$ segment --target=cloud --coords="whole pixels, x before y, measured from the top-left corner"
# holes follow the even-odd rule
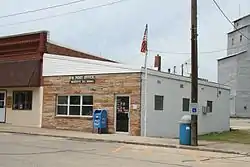
[[[1,19],[0,35],[6,35],[30,31],[43,30],[49,30],[52,40],[80,50],[100,55],[126,63],[138,66],[142,66],[144,62],[143,57],[139,52],[145,24],[149,23],[149,48],[153,50],[158,50],[170,52],[190,52],[190,1],[184,0],[169,1],[163,0],[131,0],[115,5],[64,16],[25,24],[19,24],[7,27],[2,25],[59,14],[70,11],[75,11],[84,8],[107,3],[113,0],[86,0],[85,2],[65,7],[40,12]],[[227,33],[233,29],[232,27],[219,12],[213,4],[212,0],[198,1],[198,13],[199,51],[209,51],[221,49],[226,49],[227,43]],[[39,1],[23,0],[22,3],[18,3],[14,0],[10,0],[1,2],[1,7],[0,16],[32,9],[35,9],[52,5],[65,3],[73,0],[47,0]],[[212,54],[199,54],[199,76],[213,81],[217,81],[217,58],[226,56],[226,51]],[[250,0],[222,0],[218,2],[229,18],[233,20],[239,17],[239,4],[241,4],[241,16],[248,14],[250,6]],[[176,65],[179,72],[180,65],[190,58],[190,54],[162,54],[163,64],[163,71]],[[158,53],[150,53],[149,62],[149,66],[152,66],[154,57]]]

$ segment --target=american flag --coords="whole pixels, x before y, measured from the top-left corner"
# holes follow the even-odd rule
[[[148,50],[147,45],[147,41],[148,29],[148,25],[146,24],[145,32],[144,33],[143,40],[141,46],[141,51],[142,53],[146,53]]]

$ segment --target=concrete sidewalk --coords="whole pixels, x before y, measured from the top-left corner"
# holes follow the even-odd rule
[[[234,129],[245,130],[249,130],[250,128],[250,119],[246,119],[245,117],[245,119],[239,118],[231,118],[230,121],[230,125],[231,125],[230,127]]]
[[[33,135],[47,136],[56,137],[67,138],[73,140],[94,141],[109,142],[129,144],[144,145],[150,146],[165,147],[171,148],[188,149],[194,150],[205,151],[225,153],[233,154],[248,155],[250,156],[250,145],[223,143],[215,142],[199,141],[199,147],[185,146],[179,145],[179,140],[175,139],[157,138],[146,137],[132,136],[117,134],[96,134],[80,132],[75,131],[61,130],[50,129],[38,128],[26,127],[14,126],[6,124],[0,124],[0,133],[13,133]]]

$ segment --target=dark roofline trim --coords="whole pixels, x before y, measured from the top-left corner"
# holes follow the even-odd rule
[[[25,33],[21,33],[15,34],[4,36],[0,36],[0,39],[12,38],[17,37],[25,36],[38,34],[43,33],[49,33],[49,32],[45,30],[40,30],[42,31],[37,31]]]
[[[47,34],[47,40],[45,42],[45,46],[47,42],[47,44],[49,44],[63,48],[77,52],[84,54],[91,57],[99,59],[101,61],[106,61],[115,63],[119,63],[119,62],[112,60],[104,58],[105,57],[96,56],[92,54],[83,52],[73,49],[69,47],[66,47],[62,45],[57,44],[53,42],[48,39],[50,35],[50,32],[45,30],[40,30],[42,31],[38,31],[23,33],[16,34],[5,36],[0,36],[0,39],[5,39],[19,37],[31,35],[38,35],[43,33]]]
[[[78,50],[73,49],[69,47],[66,47],[62,45],[54,43],[55,42],[47,41],[47,44],[52,45],[58,47],[64,48],[70,50],[84,54],[87,56],[94,58],[100,59],[100,61],[105,61],[115,63],[120,63],[118,62],[113,60],[107,59],[103,57],[93,55],[89,53],[82,52]],[[73,57],[77,57],[75,56],[70,56]],[[68,55],[63,55],[66,56]],[[59,53],[58,55],[60,55]]]

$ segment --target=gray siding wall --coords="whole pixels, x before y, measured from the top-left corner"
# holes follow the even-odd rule
[[[237,54],[248,50],[248,43],[249,43],[248,39],[243,36],[241,35],[244,34],[246,36],[248,36],[248,27],[247,27],[240,29],[240,32],[236,31],[233,32],[228,34],[228,45],[227,43],[228,47],[227,56],[229,56]],[[242,36],[242,40],[241,41],[241,36]]]
[[[225,59],[222,60],[218,62],[218,83],[228,85],[231,89],[231,100],[230,105],[235,107],[235,109],[230,108],[231,115],[235,115],[241,117],[250,117],[250,56],[248,52],[243,52],[245,53],[241,53],[236,56]]]
[[[218,81],[220,84],[224,84],[230,86],[232,90],[236,90],[237,85],[238,67],[237,56],[233,56],[235,57],[232,57],[222,60],[218,62]]]
[[[190,113],[182,111],[182,98],[190,98],[191,92],[191,84],[190,79],[181,79],[184,77],[176,76],[174,80],[166,76],[162,76],[149,73],[147,83],[148,83],[147,90],[147,136],[162,137],[179,138],[179,122],[182,116]],[[206,106],[207,100],[213,101],[213,112],[206,115],[200,112],[198,120],[199,122],[198,128],[199,134],[203,134],[213,132],[220,132],[229,130],[229,117],[230,115],[228,111],[230,110],[230,89],[224,89],[223,86],[219,86],[219,84],[214,84],[217,86],[209,86],[209,83],[203,85],[200,81],[198,95],[200,108],[202,106]],[[163,106],[163,110],[159,111],[155,110],[154,105],[154,95],[159,95],[164,96]],[[145,114],[144,110],[144,93],[145,95],[144,86],[144,79],[142,85],[142,92],[141,90],[142,98],[141,127],[142,135],[144,130],[144,118]],[[220,95],[218,95],[218,91],[222,91]],[[145,77],[142,75],[142,79]]]
[[[230,86],[231,90],[231,97],[230,104],[231,108],[230,109],[231,115],[235,115],[241,117],[250,117],[250,53],[249,49],[250,47],[250,43],[248,39],[242,36],[241,31],[245,36],[250,37],[250,26],[243,28],[240,31],[241,32],[236,31],[228,34],[228,58],[224,59],[218,61],[218,83],[223,84]],[[238,23],[239,23],[238,28],[245,26],[250,24],[250,16],[242,20],[239,20]]]
[[[250,25],[250,15],[242,19],[237,21],[236,23],[235,21],[235,26],[238,28],[245,27],[243,26]]]
[[[236,115],[243,117],[250,117],[250,56],[247,51],[245,53],[239,56],[238,57],[238,80],[236,94]]]

